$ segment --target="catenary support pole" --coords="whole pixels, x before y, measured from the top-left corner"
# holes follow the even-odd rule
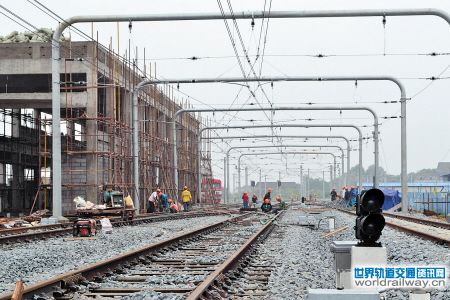
[[[352,106],[343,107],[323,106],[318,107],[278,107],[256,108],[238,108],[234,109],[230,108],[226,109],[181,109],[176,112],[173,118],[173,148],[174,176],[177,181],[178,177],[178,173],[177,164],[178,166],[177,149],[176,120],[182,114],[188,112],[221,112],[244,111],[343,111],[341,110],[356,111],[363,110],[371,113],[374,119],[374,181],[375,187],[378,187],[378,178],[377,173],[379,161],[378,138],[379,126],[378,117],[374,110],[368,107]],[[366,76],[361,76],[357,77],[321,77],[319,81],[325,80],[332,81],[365,80],[390,80],[396,83],[395,78],[374,76],[370,77]],[[306,77],[268,77],[270,78],[263,78],[267,80],[290,81],[318,81],[318,78]],[[224,82],[242,82],[253,81],[253,79],[245,78],[220,78]],[[207,79],[196,79],[194,83],[204,83],[217,82],[216,79],[205,78]],[[147,84],[155,84],[176,82],[176,80],[166,80],[162,81],[148,81]],[[184,83],[193,83],[187,80],[179,79]],[[200,170],[200,163],[197,169]],[[201,148],[200,151],[198,155],[201,155]],[[200,133],[199,139],[202,138]],[[198,195],[201,199],[201,194]]]
[[[347,151],[346,160],[347,158],[346,173],[343,167],[342,173],[344,174],[343,179],[344,184],[347,180],[347,173],[350,169],[350,165],[351,147],[349,139],[347,137],[338,135],[281,135],[276,135],[276,137],[281,139],[286,138],[305,138],[305,142],[309,139],[342,139],[346,142],[347,146],[346,151]],[[264,138],[270,138],[274,135],[241,135],[239,136],[217,136],[213,137],[213,136],[208,137],[209,140],[215,139],[219,140],[223,140],[228,139],[234,140],[238,139],[239,140],[253,139]]]
[[[303,173],[303,165],[300,165],[300,197],[302,197],[304,195],[303,190],[304,186]]]
[[[241,157],[243,156],[240,156],[238,160],[237,168],[238,174],[237,173],[238,179],[238,188],[239,194],[241,193],[240,188],[240,182],[241,162]],[[241,148],[246,148],[250,149],[255,148],[271,148],[269,147],[260,147],[256,146],[254,147],[251,146],[247,147],[231,147],[229,150]],[[341,157],[342,159],[343,154],[343,150],[341,156],[334,156],[334,169],[336,169],[337,162],[336,161],[336,157]],[[306,146],[298,145],[289,145],[287,146],[281,146],[284,147],[296,147],[301,148]],[[323,152],[317,152],[311,151],[311,153],[315,153],[320,154]],[[286,153],[281,151],[281,152],[278,153]],[[336,146],[334,147],[338,147],[340,146]]]
[[[332,127],[343,128],[354,128],[358,133],[358,144],[359,149],[358,166],[358,174],[359,182],[361,182],[362,155],[362,133],[361,129],[357,126],[350,124],[307,124],[309,125],[303,124],[282,124],[280,125],[256,125],[234,126],[223,126],[209,127],[205,127],[201,129],[198,137],[198,144],[201,145],[201,140],[202,132],[206,130],[232,129],[258,128],[274,128],[272,127],[283,128],[328,128]],[[228,184],[229,181],[229,170],[227,166],[227,175],[228,173],[226,180]],[[225,156],[227,157],[227,161],[229,161],[229,153]],[[229,187],[226,192],[229,196]],[[198,180],[202,180],[199,177]]]
[[[262,149],[269,148],[322,148],[336,148],[340,150],[341,154],[342,166],[344,163],[344,150],[342,147],[335,145],[320,145],[316,144],[310,145],[301,145],[303,144],[295,145],[291,144],[285,145],[276,145],[271,144],[267,145],[247,146],[240,146],[230,147],[227,152],[229,154],[231,150],[242,149],[253,149],[264,148]],[[241,173],[240,162],[238,165],[238,186],[240,192],[241,186]]]
[[[262,200],[262,170],[260,167],[259,172],[259,198],[260,196]],[[226,162],[226,159],[225,160]]]
[[[226,159],[224,156],[224,164],[223,168],[224,172],[223,183],[225,183],[226,173]],[[225,193],[223,192],[224,188],[224,185],[221,186],[223,186],[222,189],[222,194],[223,202],[226,203]]]
[[[323,175],[322,173],[323,176],[322,179],[322,190],[323,200],[325,200],[326,199],[325,194],[325,171],[322,171]]]
[[[263,152],[253,153],[255,152],[249,153],[242,153],[238,158],[238,164],[240,164],[240,161],[242,157],[247,156],[270,155],[283,154],[291,154],[310,155],[318,155],[316,154],[323,155],[331,155],[333,158],[333,162],[335,166],[336,164],[336,157],[337,157],[334,153],[330,152],[321,152],[301,151],[290,151],[286,152]],[[309,178],[310,170],[308,167],[308,171],[307,175],[308,177],[307,184],[307,188],[308,194],[310,189],[309,184]],[[267,190],[267,186],[265,189]]]
[[[310,170],[308,167],[307,172],[307,195],[311,195],[310,190]],[[309,198],[310,202],[312,200],[310,196]]]
[[[330,172],[330,184],[332,187],[333,183],[333,172],[332,165],[329,166]]]
[[[223,13],[200,13],[178,14],[139,14],[117,15],[97,15],[75,16],[58,23],[53,35],[52,44],[52,127],[53,134],[52,139],[52,181],[53,215],[57,217],[62,216],[62,210],[61,201],[62,197],[61,182],[61,156],[60,115],[60,71],[61,67],[60,48],[60,40],[64,30],[71,25],[78,23],[101,22],[172,21],[203,20],[246,19],[281,18],[285,19],[308,18],[332,18],[355,17],[392,16],[436,16],[443,19],[450,25],[450,15],[443,10],[428,8],[422,9],[378,9],[344,10],[339,11],[333,10],[309,11],[275,11],[267,12],[263,11]],[[406,143],[406,95],[401,99],[402,129],[402,193],[407,192]],[[405,212],[409,202],[403,200],[407,197],[403,197],[402,204],[402,208]],[[135,198],[135,203],[139,200]]]
[[[368,107],[360,106],[334,107],[335,106],[318,106],[314,107],[283,107],[249,108],[238,108],[234,109],[230,108],[226,109],[181,109],[176,112],[173,119],[173,123],[172,127],[174,131],[173,136],[173,148],[174,176],[177,180],[178,176],[177,163],[178,160],[176,151],[178,142],[176,132],[176,119],[184,113],[193,112],[225,112],[242,111],[246,112],[257,111],[361,111],[367,111],[372,114],[374,121],[374,179],[374,183],[375,187],[378,187],[378,178],[377,173],[379,161],[379,142],[378,138],[379,126],[378,117],[374,110]],[[296,79],[299,81],[315,81],[308,77],[288,77],[287,81],[295,81],[291,79]],[[350,80],[346,77],[328,77],[325,79],[332,81],[341,81]],[[222,78],[226,82],[235,82],[240,81],[237,79],[232,79]],[[194,82],[208,83],[210,79],[199,79]],[[375,80],[389,80],[384,77],[380,77],[381,79],[377,76]],[[270,77],[269,79],[281,80],[280,77]],[[363,80],[370,80],[365,77],[357,77]],[[251,79],[241,79],[241,81],[251,81]],[[349,77],[354,81],[356,77]],[[198,155],[202,155],[200,151]]]

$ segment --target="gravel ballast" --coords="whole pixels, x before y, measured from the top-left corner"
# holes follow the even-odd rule
[[[302,213],[298,211],[288,211],[283,218],[279,226],[265,242],[263,257],[272,260],[276,266],[269,277],[268,299],[304,299],[308,288],[316,288],[335,289],[334,257],[330,250],[330,245],[333,240],[355,240],[353,229],[355,218],[339,212],[326,212],[321,215],[336,215],[336,228],[346,225],[350,225],[349,229],[342,233],[328,239],[319,238],[325,230],[314,230],[293,224],[298,223],[298,218]],[[388,250],[388,264],[399,265],[413,263],[421,265],[426,264],[450,264],[450,248],[386,227],[381,238],[381,242]],[[390,290],[385,293],[388,299],[408,299],[408,291]],[[432,290],[432,299],[449,299],[450,289],[444,290]]]
[[[100,261],[111,257],[170,237],[185,231],[189,231],[195,228],[224,220],[230,216],[207,216],[209,217],[190,218],[158,222],[133,226],[114,228],[112,234],[98,234],[95,240],[87,240],[65,241],[61,238],[52,238],[27,244],[19,244],[0,250],[0,293],[10,291],[14,288],[15,280],[23,279],[25,285],[29,285],[69,271],[77,269],[84,265]]]

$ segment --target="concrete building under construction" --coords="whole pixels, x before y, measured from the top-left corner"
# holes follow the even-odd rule
[[[103,189],[109,186],[124,192],[131,192],[134,186],[132,181],[131,116],[131,91],[149,72],[138,69],[134,60],[127,55],[120,57],[111,50],[93,42],[63,42],[61,49],[61,127],[62,153],[63,213],[67,214],[75,209],[72,199],[78,195],[95,203],[101,199]],[[51,43],[7,43],[0,46],[0,213],[28,213],[34,209],[51,208],[52,121],[51,110]],[[139,127],[140,197],[141,207],[145,208],[145,201],[152,189],[160,186],[172,198],[176,192],[173,173],[171,137],[172,119],[176,111],[188,105],[186,100],[175,100],[172,86],[149,87],[141,93],[139,104]],[[198,149],[197,140],[200,124],[199,118],[194,114],[183,114],[178,127],[178,151],[179,187],[190,186],[195,200]],[[204,161],[202,165],[209,166],[201,171],[211,175],[210,164]],[[208,160],[210,156],[206,155],[204,160]]]

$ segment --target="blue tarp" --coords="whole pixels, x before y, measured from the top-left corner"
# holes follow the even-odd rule
[[[385,198],[385,200],[382,208],[384,211],[388,210],[401,202],[401,198],[399,194],[399,191],[388,189],[381,189],[384,194]]]

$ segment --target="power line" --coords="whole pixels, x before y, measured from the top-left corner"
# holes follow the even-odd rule
[[[302,53],[296,54],[295,53],[289,54],[276,53],[274,54],[266,54],[263,56],[268,57],[280,58],[284,57],[293,58],[297,57],[312,58],[334,58],[357,57],[392,57],[403,56],[407,57],[412,56],[428,56],[432,57],[445,56],[449,56],[450,52],[434,52],[418,53],[385,53],[387,54],[379,53],[358,53],[330,54],[300,54]],[[221,56],[201,56],[179,57],[160,57],[146,58],[146,60],[160,61],[181,60],[192,60],[190,61],[206,60],[234,59],[237,56],[226,55]],[[253,55],[252,54],[248,54],[249,57],[257,57],[260,55],[258,53]],[[245,58],[246,56],[240,54],[239,58]]]
[[[432,80],[428,84],[417,92],[412,96],[411,95],[410,100],[414,99],[416,97],[422,93],[430,87],[436,80],[437,77],[438,79],[450,68],[450,64],[449,64],[437,75],[439,76],[427,78],[427,80]],[[444,78],[446,79],[450,78],[448,77]]]

